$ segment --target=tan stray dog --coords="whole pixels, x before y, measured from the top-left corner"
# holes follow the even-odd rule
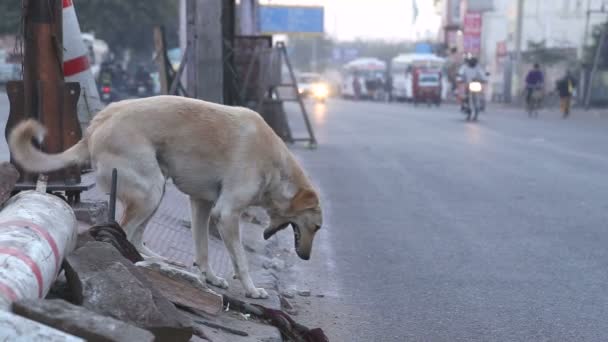
[[[177,188],[190,196],[195,256],[202,280],[222,288],[227,288],[227,282],[215,275],[208,262],[208,227],[210,220],[216,224],[233,262],[235,274],[241,281],[249,298],[267,298],[265,289],[255,287],[249,274],[246,256],[240,237],[239,220],[243,212],[250,206],[261,206],[267,210],[271,224],[264,232],[265,240],[291,224],[294,231],[296,253],[303,259],[309,259],[315,234],[322,224],[322,215],[318,195],[300,166],[282,141],[257,113],[245,108],[231,107],[176,96],[159,96],[149,98],[123,101],[112,104],[96,115],[80,142],[60,154],[45,154],[32,145],[32,138],[42,141],[46,130],[40,123],[30,120],[19,123],[10,133],[9,144],[14,159],[25,169],[31,172],[48,172],[89,161],[96,171],[97,181],[102,190],[108,191],[113,167],[119,170],[117,195],[125,210],[120,222],[129,239],[141,253],[149,257],[160,257],[143,244],[143,235],[146,224],[157,209],[162,199],[167,178],[171,178]]]

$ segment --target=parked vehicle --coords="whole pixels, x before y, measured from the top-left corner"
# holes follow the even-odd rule
[[[385,91],[384,86],[384,82],[386,82],[386,75],[387,67],[386,63],[376,58],[359,58],[350,62],[343,66],[342,87],[341,93],[344,98],[366,99],[377,100],[382,99]]]
[[[6,83],[11,80],[15,80],[19,79],[19,75],[21,68],[19,63],[13,63],[8,52],[4,49],[0,49],[0,84]]]
[[[415,67],[412,72],[413,77],[412,100],[415,105],[421,103],[440,105],[442,98],[442,77],[441,70],[436,68]]]
[[[425,53],[408,53],[406,54],[401,54],[391,60],[391,65],[392,89],[391,94],[393,99],[399,101],[414,101],[416,84],[415,80],[416,74],[421,68],[432,69],[437,69],[440,73],[445,63],[445,59],[439,57],[433,54]],[[442,96],[444,88],[448,89],[442,84],[446,82],[443,76],[440,80],[440,96]]]

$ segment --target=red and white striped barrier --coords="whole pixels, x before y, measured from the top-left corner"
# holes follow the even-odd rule
[[[44,298],[48,292],[58,273],[65,254],[73,250],[76,242],[77,224],[74,212],[66,202],[56,196],[36,191],[28,191],[20,193],[9,200],[0,212],[0,270],[0,310],[8,308],[13,301],[24,298]]]
[[[64,56],[64,75],[66,81],[75,82],[79,82],[81,87],[81,92],[78,104],[78,116],[82,126],[86,127],[94,115],[103,108],[101,103],[93,74],[90,68],[87,49],[84,43],[75,10],[72,0],[63,0],[63,34]]]

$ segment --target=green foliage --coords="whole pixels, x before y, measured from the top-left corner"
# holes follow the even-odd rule
[[[608,30],[608,22],[607,22],[594,26],[591,33],[592,39],[592,44],[584,49],[582,59],[582,63],[585,65],[591,66],[594,62],[595,57],[600,40],[601,36],[602,30]],[[604,47],[599,60],[599,68],[608,68],[608,42],[605,42]]]
[[[14,34],[18,33],[20,20],[21,20],[21,0],[2,0],[0,3],[0,34]]]
[[[152,30],[155,25],[165,25],[168,43],[171,47],[177,44],[178,16],[178,0],[74,0],[74,3],[82,32],[94,32],[97,37],[106,41],[112,50],[132,49],[136,51],[153,51],[153,35]],[[0,0],[0,14],[2,18],[0,22],[0,34],[14,34],[18,33],[21,10],[21,0]]]

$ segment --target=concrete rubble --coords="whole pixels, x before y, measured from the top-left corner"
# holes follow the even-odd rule
[[[111,245],[103,242],[89,242],[66,258],[66,276],[76,303],[93,311],[148,330],[152,332],[158,340],[187,341],[192,337],[192,322],[177,310],[174,305],[165,298],[131,262],[126,259]]]
[[[199,280],[195,268],[183,265],[189,261],[185,258],[171,258],[177,261],[169,264],[145,261],[127,240],[122,228],[114,222],[108,222],[107,204],[99,197],[85,200],[83,204],[74,209],[80,219],[76,249],[65,257],[62,267],[45,299],[25,299],[12,303],[11,312],[0,312],[0,339],[38,341],[232,341],[236,342],[263,341],[282,341],[285,326],[279,327],[270,317],[260,313],[278,313],[282,306],[278,290],[277,274],[287,266],[272,250],[278,246],[261,240],[258,216],[263,216],[254,210],[243,226],[243,243],[247,251],[253,279],[257,286],[266,288],[271,296],[268,300],[247,299],[239,280],[230,279],[225,272],[221,275],[229,280],[230,290],[210,288]],[[183,230],[187,221],[175,224],[169,221],[183,216],[170,205],[165,213],[161,207],[160,218],[168,221],[163,225],[171,234],[163,242],[175,246],[183,246],[190,233]],[[226,253],[216,231],[209,239],[216,253]],[[4,193],[10,195],[14,181],[7,177]],[[12,166],[0,164],[0,170],[12,174]],[[229,260],[215,257],[214,262]]]
[[[53,300],[45,300],[32,299],[28,300],[24,300],[13,303],[12,310],[14,313],[34,321],[50,326],[67,333],[84,339],[88,341],[110,342],[115,341],[139,341],[143,342],[154,341],[154,335],[148,331],[125,323],[115,319],[95,313],[83,307],[74,305],[62,300],[57,299]]]

